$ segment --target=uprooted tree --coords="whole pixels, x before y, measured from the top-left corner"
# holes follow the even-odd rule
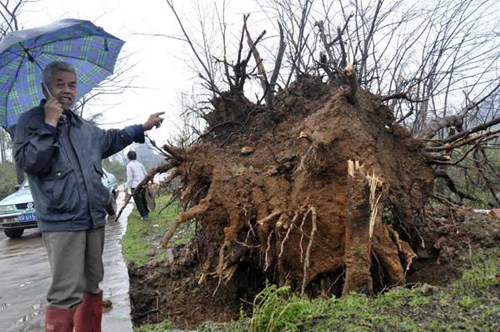
[[[446,178],[450,189],[461,199],[475,199],[473,195],[458,191],[447,171],[473,154],[484,156],[484,167],[488,160],[482,152],[498,134],[492,127],[500,121],[494,113],[480,120],[482,105],[489,105],[488,112],[497,111],[498,79],[494,66],[499,51],[484,39],[482,20],[490,3],[472,4],[468,1],[439,3],[432,10],[418,16],[414,8],[405,10],[401,0],[386,5],[383,0],[343,7],[341,1],[337,27],[329,20],[312,19],[313,1],[305,1],[300,7],[293,1],[273,1],[279,28],[279,39],[272,72],[267,72],[259,47],[265,32],[253,39],[250,32],[249,17],[245,16],[235,63],[228,60],[224,43],[222,60],[197,51],[171,1],[166,1],[177,18],[201,68],[200,75],[211,94],[211,109],[199,111],[209,127],[187,149],[166,144],[162,149],[168,161],[155,171],[170,172],[166,185],[179,178],[181,184],[174,194],[186,207],[165,236],[162,246],[167,247],[176,230],[185,222],[196,220],[199,230],[192,246],[200,266],[199,283],[215,276],[220,284],[230,282],[241,271],[252,270],[255,275],[311,296],[345,295],[353,290],[370,293],[391,285],[402,284],[419,247],[427,245],[419,232],[436,200],[450,204],[453,200],[435,192],[436,177]],[[262,95],[254,102],[245,96],[245,83],[255,78],[262,86]],[[474,64],[474,71],[482,73],[481,79],[472,81],[465,77]],[[461,55],[477,52],[482,64]],[[484,172],[484,178],[494,193],[495,183]],[[221,30],[226,41],[224,17],[219,15]],[[457,100],[457,86],[463,87],[463,97]],[[216,84],[225,81],[224,89]],[[210,45],[201,48],[208,53]],[[325,17],[334,18],[327,10]]]

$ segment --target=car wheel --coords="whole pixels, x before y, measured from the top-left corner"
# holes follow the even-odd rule
[[[4,229],[4,234],[10,238],[14,239],[15,238],[19,238],[23,235],[24,229],[20,228],[15,228],[11,229]]]
[[[111,216],[116,215],[117,211],[117,201],[116,203],[117,197],[117,193],[113,192],[110,198],[106,207],[107,214]]]

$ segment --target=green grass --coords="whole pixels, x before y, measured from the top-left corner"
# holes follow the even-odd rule
[[[262,292],[257,295],[253,303],[254,312],[251,318],[249,318],[248,331],[254,332],[267,331],[292,331],[296,330],[296,320],[298,316],[301,319],[309,319],[313,316],[312,307],[309,301],[298,296],[291,292],[289,287],[283,287],[279,288],[274,285],[268,285]]]
[[[162,332],[167,331],[171,328],[171,324],[167,321],[166,321],[156,324],[146,324],[136,328],[134,328],[134,332]]]
[[[231,331],[435,331],[453,331],[457,330],[478,331],[498,331],[500,316],[499,283],[496,279],[500,266],[500,249],[491,254],[473,257],[473,269],[465,272],[462,279],[432,295],[424,295],[421,287],[393,289],[377,297],[369,297],[359,294],[352,294],[343,298],[336,298],[308,300],[297,296],[286,287],[278,288],[272,284],[266,287],[256,298],[253,304],[253,312],[249,316],[242,312],[240,320],[232,327]]]
[[[170,195],[161,195],[156,198],[156,210],[149,213],[150,221],[146,222],[141,220],[138,211],[134,208],[128,219],[127,231],[122,240],[122,248],[125,261],[129,263],[133,262],[138,267],[144,266],[153,260],[164,260],[167,254],[167,250],[157,250],[163,237],[169,228],[173,223],[178,212],[178,204],[172,204],[168,207],[164,208],[170,202]],[[192,224],[187,224],[179,228],[171,242],[173,244],[187,243],[194,233]],[[150,255],[153,251],[157,251],[154,256]]]

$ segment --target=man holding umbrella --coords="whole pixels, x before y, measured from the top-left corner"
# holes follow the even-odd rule
[[[102,255],[104,243],[105,208],[109,193],[100,180],[103,175],[101,161],[126,147],[133,142],[144,143],[144,132],[161,125],[163,112],[151,114],[144,124],[131,126],[121,129],[103,130],[81,118],[71,110],[77,96],[78,79],[76,71],[69,62],[55,61],[46,66],[43,72],[42,89],[45,97],[39,105],[20,115],[15,133],[14,150],[16,163],[27,173],[45,246],[47,250],[53,278],[47,297],[49,304],[46,311],[46,331],[80,331],[101,331],[102,295],[99,285],[103,278],[103,266]]]

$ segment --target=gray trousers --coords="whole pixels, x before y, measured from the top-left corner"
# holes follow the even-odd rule
[[[96,294],[100,292],[99,283],[103,280],[104,270],[102,256],[104,245],[104,227],[85,231],[65,232],[43,232],[42,236],[44,244],[46,248],[52,272],[52,283],[48,292],[47,299],[50,305],[63,308],[72,308],[78,305],[83,299],[83,291]]]

